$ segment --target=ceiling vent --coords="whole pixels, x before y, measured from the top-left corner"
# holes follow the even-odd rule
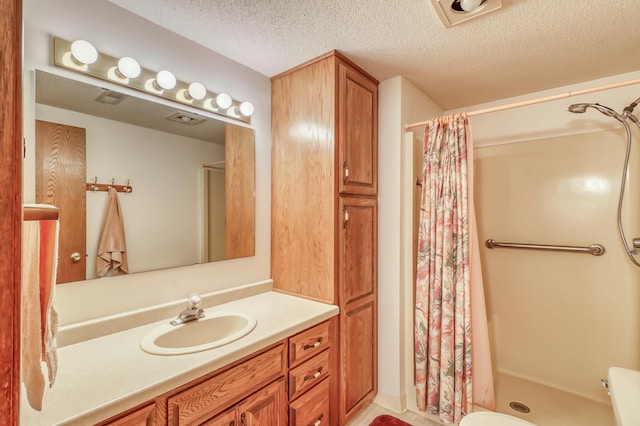
[[[501,0],[430,0],[439,17],[442,21],[444,25],[448,28],[485,14],[496,10],[502,7]]]
[[[177,112],[166,118],[168,119],[182,124],[192,125],[196,125],[205,121],[205,118],[198,115],[184,112]]]
[[[115,105],[119,103],[127,97],[128,95],[111,90],[102,88],[102,92],[95,100],[98,102],[109,105]]]

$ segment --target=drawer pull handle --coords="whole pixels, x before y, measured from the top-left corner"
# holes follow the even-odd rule
[[[322,367],[319,367],[317,371],[313,374],[307,375],[304,377],[304,381],[311,380],[318,378],[322,373]]]
[[[322,337],[319,337],[316,342],[313,344],[304,345],[303,348],[304,351],[311,349],[316,348],[320,345],[322,341]]]
[[[343,178],[343,185],[346,185],[349,179],[350,172],[349,167],[346,161],[344,161],[343,164],[344,175]]]
[[[321,423],[323,418],[323,414],[322,414],[318,417],[317,421],[311,424],[308,425],[310,426],[320,426]]]

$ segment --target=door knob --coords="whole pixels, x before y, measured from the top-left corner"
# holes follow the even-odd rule
[[[81,260],[81,256],[80,253],[76,252],[75,252],[70,255],[72,263],[76,263],[79,262]]]

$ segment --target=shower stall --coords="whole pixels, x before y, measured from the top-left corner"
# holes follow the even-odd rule
[[[640,236],[640,130],[632,126],[632,132],[637,143],[630,148],[628,164],[623,170],[628,145],[626,129],[617,122],[617,127],[600,130],[506,142],[493,143],[485,138],[474,149],[475,202],[491,343],[497,410],[545,426],[614,426],[613,414],[607,393],[600,383],[612,365],[640,370],[640,270],[632,263],[621,239],[617,219],[620,215],[633,254],[632,237]],[[421,174],[421,133],[406,134],[404,164],[412,167],[412,177],[403,179],[404,185],[411,179],[413,188],[412,214],[415,222],[419,205],[419,189],[417,179]],[[528,250],[485,247],[484,242],[491,239],[500,242],[539,245],[588,247],[597,244],[604,246],[603,255],[594,256],[587,251]],[[574,115],[564,111],[570,102],[565,102],[564,108],[556,113],[569,115],[568,120],[592,120],[591,115]],[[624,200],[619,203],[622,178],[627,190]],[[407,404],[411,410],[414,395],[407,395]],[[509,111],[513,115],[518,114],[527,115],[526,111]]]

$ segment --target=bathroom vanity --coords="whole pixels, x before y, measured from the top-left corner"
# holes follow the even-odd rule
[[[142,338],[166,322],[158,322],[110,334],[64,347],[59,350],[59,366],[58,379],[53,388],[45,392],[42,413],[23,406],[20,423],[33,425],[75,424],[126,425],[278,425],[338,424],[330,414],[337,403],[330,395],[336,359],[337,307],[271,291],[268,291],[205,309],[205,314],[236,312],[249,314],[256,319],[256,326],[249,334],[227,345],[204,351],[179,355],[155,355],[144,352],[138,345]]]

